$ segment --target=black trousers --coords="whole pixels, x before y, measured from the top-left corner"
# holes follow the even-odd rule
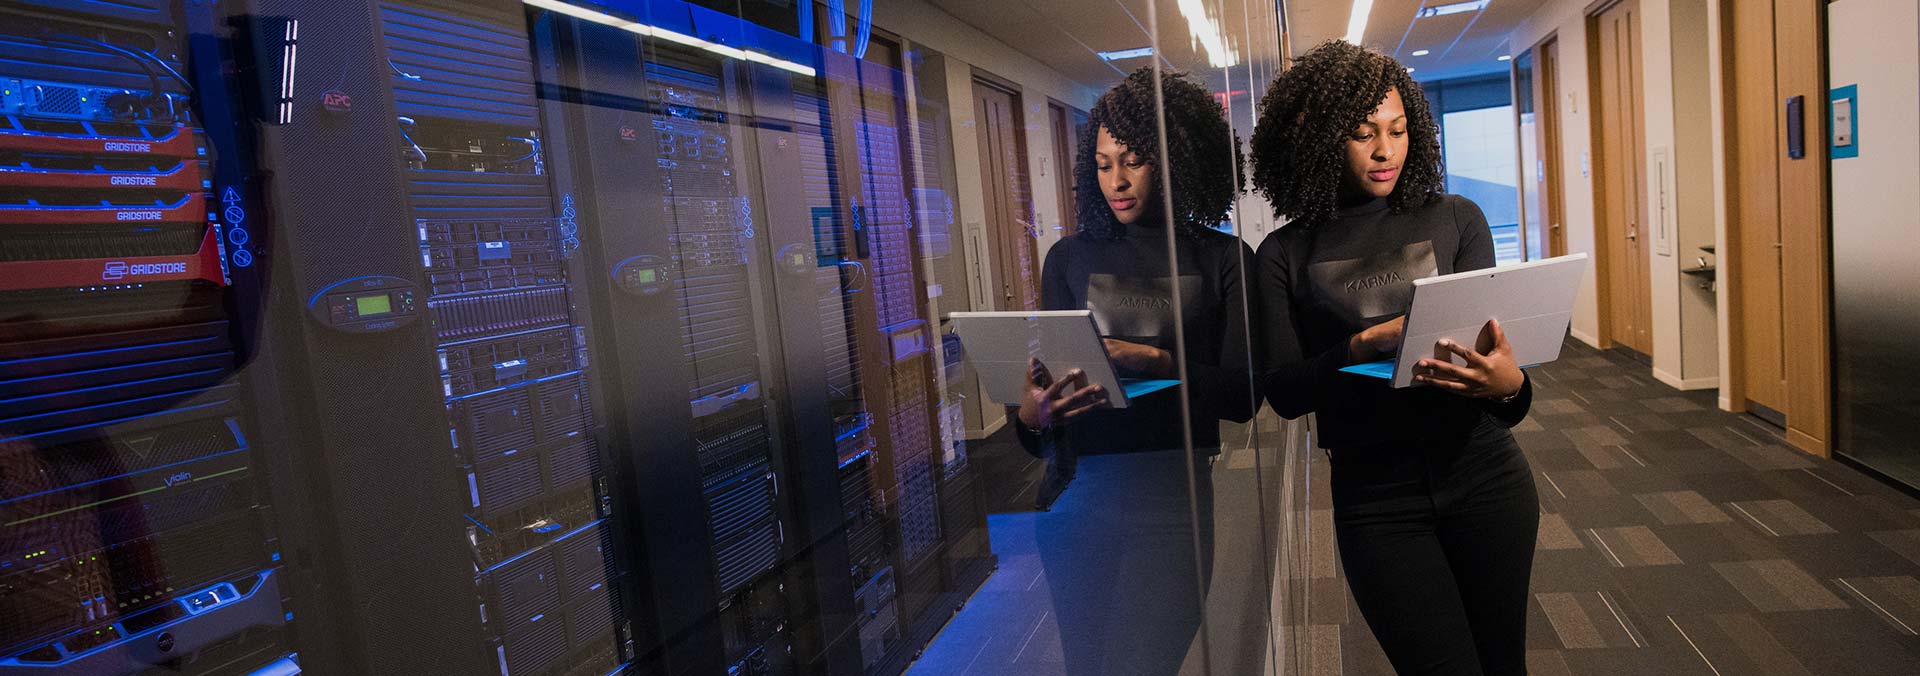
[[[1331,452],[1332,486],[1337,541],[1350,588],[1362,613],[1399,676],[1501,676],[1525,674],[1525,634],[1531,570],[1539,518],[1539,502],[1529,465],[1509,431],[1488,418],[1467,437],[1397,446],[1341,449]]]

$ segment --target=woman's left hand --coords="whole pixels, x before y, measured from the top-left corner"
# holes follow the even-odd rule
[[[1110,359],[1128,376],[1165,378],[1173,375],[1174,367],[1171,354],[1167,351],[1147,345],[1109,338],[1103,338],[1105,347]]]
[[[1518,393],[1524,385],[1525,377],[1512,355],[1512,347],[1496,319],[1487,323],[1480,342],[1486,346],[1476,350],[1444,339],[1435,345],[1436,358],[1423,359],[1415,365],[1415,382],[1431,386],[1464,396],[1489,399],[1505,399]],[[1451,355],[1458,355],[1466,361],[1465,366],[1452,363]]]

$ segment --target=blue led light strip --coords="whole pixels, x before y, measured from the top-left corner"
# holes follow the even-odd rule
[[[623,30],[647,37],[651,37],[701,49],[727,58],[756,62],[810,77],[818,75],[815,68],[759,52],[731,47],[666,29],[648,25],[556,0],[522,0],[526,5],[547,10]]]

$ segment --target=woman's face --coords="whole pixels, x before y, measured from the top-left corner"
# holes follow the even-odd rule
[[[1392,193],[1400,177],[1401,164],[1407,153],[1409,145],[1407,120],[1400,92],[1391,88],[1382,102],[1358,128],[1351,132],[1344,145],[1347,153],[1347,188],[1354,193],[1379,198],[1387,197]]]
[[[1097,132],[1094,162],[1103,196],[1118,222],[1125,224],[1133,224],[1141,219],[1152,200],[1154,186],[1153,173],[1144,158],[1113,137],[1103,125]]]

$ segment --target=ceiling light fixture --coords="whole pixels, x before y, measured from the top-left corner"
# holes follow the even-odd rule
[[[1133,49],[1099,52],[1096,54],[1103,60],[1109,62],[1120,60],[1152,56],[1154,52],[1153,48],[1150,46]]]
[[[1505,62],[1511,60],[1513,56],[1507,55],[1502,55],[1497,57],[1497,61]]]
[[[1406,67],[1406,72],[1410,74],[1416,71],[1417,70],[1413,67]]]
[[[818,75],[815,68],[762,53],[728,46],[669,30],[644,24],[557,0],[523,0],[524,4],[623,30],[642,36],[660,39],[700,49],[728,58],[760,63],[810,77]]]
[[[1460,2],[1430,7],[1421,10],[1416,14],[1416,18],[1428,18],[1481,10],[1490,4],[1491,0],[1471,0],[1464,2]]]
[[[1182,16],[1187,20],[1190,44],[1206,53],[1210,65],[1215,68],[1225,68],[1237,64],[1237,53],[1228,45],[1223,32],[1215,21],[1207,15],[1203,0],[1177,0],[1177,6]]]
[[[1429,50],[1422,49],[1414,51],[1411,55],[1414,57],[1422,57],[1426,56],[1430,54]]]
[[[1373,4],[1373,0],[1353,0],[1351,12],[1347,27],[1345,41],[1357,45],[1362,44],[1367,21]]]

